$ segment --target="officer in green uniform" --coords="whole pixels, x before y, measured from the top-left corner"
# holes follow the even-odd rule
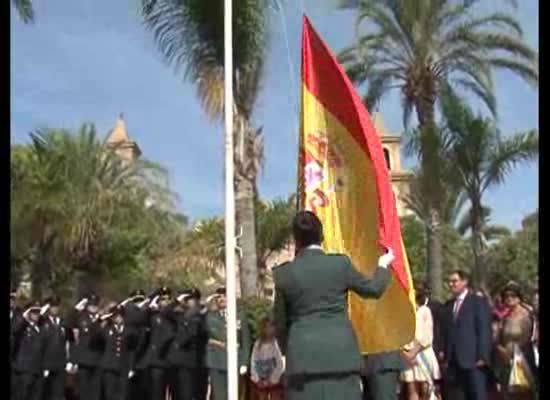
[[[391,280],[391,274],[387,268],[394,258],[391,250],[379,258],[377,270],[371,280],[356,270],[347,256],[324,253],[320,246],[323,240],[323,229],[320,221],[312,212],[302,211],[297,214],[293,221],[292,228],[298,254],[293,261],[273,269],[276,292],[274,310],[279,342],[286,357],[286,386],[285,400],[319,400],[328,399],[361,400],[360,375],[362,357],[359,351],[357,340],[347,313],[347,295],[350,290],[365,298],[380,298]]]
[[[225,288],[219,288],[216,292],[216,301],[217,309],[208,312],[206,319],[206,326],[208,334],[208,341],[206,361],[206,365],[209,371],[212,397],[213,400],[223,400],[227,398],[227,358],[226,337],[227,333],[226,320],[226,293]],[[238,312],[238,319],[237,324],[238,332],[237,336],[238,342],[238,347],[239,371],[242,376],[247,372],[251,345],[248,323],[245,313]]]
[[[399,351],[371,354],[364,357],[364,367],[362,372],[363,378],[363,400],[398,400],[397,390],[399,385],[399,379],[400,373],[405,367],[403,360]]]

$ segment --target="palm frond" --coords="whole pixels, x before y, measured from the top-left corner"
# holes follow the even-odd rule
[[[488,156],[488,167],[481,179],[483,191],[491,186],[501,184],[508,175],[518,164],[531,161],[538,157],[539,151],[539,146],[538,131],[534,130],[525,133],[516,135],[508,139],[499,141],[495,146],[492,152]]]
[[[34,13],[34,9],[32,4],[32,0],[12,0],[13,3],[19,16],[23,22],[27,24],[29,23],[33,23],[35,15]]]

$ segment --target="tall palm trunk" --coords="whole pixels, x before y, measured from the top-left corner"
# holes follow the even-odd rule
[[[242,227],[242,236],[239,243],[242,250],[242,256],[240,264],[240,273],[241,293],[243,297],[255,296],[257,294],[258,272],[256,248],[256,238],[254,208],[254,183],[244,177],[236,177],[236,188],[235,192],[236,202],[236,214],[237,226]]]
[[[429,200],[429,213],[427,223],[427,273],[432,295],[437,299],[442,299],[443,295],[442,241],[441,222],[441,202],[439,197],[442,195],[440,177],[438,174],[439,158],[438,148],[433,146],[433,141],[431,135],[437,134],[435,123],[435,107],[436,91],[433,85],[429,84],[430,80],[428,78],[423,93],[427,93],[418,98],[415,103],[421,137],[421,165],[422,173],[427,179],[425,183],[425,189],[429,195],[425,197]]]
[[[474,262],[473,269],[473,284],[474,288],[479,289],[486,292],[487,287],[486,278],[486,270],[482,258],[482,247],[483,221],[482,223],[483,215],[483,211],[480,199],[476,197],[471,197],[470,200],[472,204],[471,213],[472,218],[471,235],[471,244]]]
[[[237,227],[243,229],[239,244],[242,250],[239,273],[240,273],[241,295],[245,297],[256,296],[258,292],[258,269],[256,240],[255,211],[256,184],[257,170],[255,142],[256,131],[250,127],[249,121],[244,118],[235,117],[236,123],[235,160],[236,167],[235,182],[235,202]]]

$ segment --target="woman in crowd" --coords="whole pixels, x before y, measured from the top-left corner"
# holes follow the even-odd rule
[[[272,320],[266,318],[261,322],[260,329],[260,336],[256,341],[253,347],[251,359],[251,376],[252,384],[257,400],[277,400],[281,399],[281,378],[284,371],[284,364],[282,355],[275,337],[275,328]]]
[[[401,381],[405,383],[407,396],[407,400],[430,400],[435,398],[435,386],[434,382],[441,379],[441,375],[439,365],[434,351],[432,346],[433,342],[433,319],[431,311],[426,304],[428,299],[426,287],[423,283],[415,284],[417,309],[416,316],[416,331],[414,341],[405,347],[404,351],[405,357],[410,366],[406,370],[401,373]]]
[[[323,228],[321,222],[313,212],[301,211],[294,218],[292,227],[297,253],[294,261],[273,268],[275,287],[274,319],[281,348],[286,357],[285,382],[285,400],[318,400],[327,399],[360,400],[362,396],[360,385],[360,372],[362,360],[356,336],[347,312],[349,292],[353,292],[364,298],[380,298],[391,281],[391,273],[388,269],[394,258],[391,249],[380,257],[371,279],[356,270],[349,257],[341,254],[326,254],[321,247],[323,240]]]
[[[502,291],[503,300],[510,309],[509,314],[501,320],[499,338],[496,348],[498,359],[497,369],[500,383],[508,400],[530,400],[534,398],[535,390],[535,376],[528,363],[527,359],[532,358],[533,352],[532,343],[534,320],[531,310],[524,303],[520,286],[516,283],[511,282],[506,285]]]

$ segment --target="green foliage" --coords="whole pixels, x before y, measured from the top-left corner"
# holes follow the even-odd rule
[[[419,0],[412,2],[408,0],[391,1],[379,0],[358,1],[357,29],[358,35],[355,45],[341,52],[340,58],[352,80],[359,85],[368,83],[364,101],[370,108],[374,108],[388,91],[396,88],[401,91],[404,112],[403,116],[406,127],[413,110],[417,112],[420,124],[433,123],[433,104],[444,91],[459,89],[477,96],[496,115],[492,70],[505,69],[513,72],[532,85],[538,85],[538,54],[524,42],[522,28],[513,14],[500,10],[488,13],[477,9],[479,1],[458,2],[450,0],[441,1]]]
[[[24,23],[27,24],[34,22],[34,11],[33,7],[32,0],[12,0],[13,5],[14,5],[19,16]]]
[[[417,217],[412,216],[401,217],[401,231],[411,270],[414,279],[422,281],[428,278],[426,268],[427,263],[426,246],[426,227]],[[471,253],[468,241],[463,239],[453,226],[447,224],[443,226],[442,232],[443,242],[443,272],[444,276],[453,270],[458,268],[468,270],[471,268]]]
[[[19,274],[30,273],[35,297],[51,290],[62,290],[69,294],[113,281],[118,289],[127,289],[131,281],[125,278],[143,267],[143,260],[152,258],[160,246],[183,230],[181,218],[172,211],[174,197],[167,184],[164,168],[147,160],[124,161],[114,152],[108,149],[97,136],[93,125],[85,124],[75,133],[66,130],[46,129],[32,133],[30,144],[13,146],[11,157],[11,205],[10,234],[12,270]]]
[[[259,285],[265,285],[267,277],[267,263],[269,258],[286,247],[291,236],[291,222],[295,212],[295,199],[292,195],[285,199],[277,199],[270,201],[256,201],[255,212],[257,256],[258,254]],[[215,217],[198,221],[193,229],[187,233],[185,240],[187,253],[197,263],[202,263],[214,274],[221,269],[223,269],[224,261],[224,222],[222,218]]]
[[[501,227],[488,226],[490,211],[482,202],[484,195],[488,189],[503,184],[510,173],[517,166],[537,159],[539,150],[538,132],[534,130],[526,133],[520,133],[502,138],[493,121],[480,115],[475,115],[468,105],[456,96],[448,95],[443,98],[443,110],[448,125],[443,133],[447,146],[446,150],[448,162],[452,167],[453,174],[448,177],[455,186],[464,191],[470,203],[470,208],[460,223],[460,230],[464,232],[468,230],[471,232],[471,241],[474,260],[473,282],[474,286],[486,289],[487,280],[486,267],[482,259],[489,241],[496,236],[509,233]]]
[[[240,299],[239,304],[245,311],[249,322],[250,332],[251,332],[252,344],[258,338],[259,334],[260,325],[261,321],[265,318],[272,318],[272,309],[273,305],[271,301],[267,299],[258,297],[247,297],[249,298]]]
[[[539,252],[538,211],[524,219],[524,223],[522,229],[514,233],[514,235],[499,242],[491,246],[487,255],[486,260],[488,267],[488,275],[489,289],[493,292],[500,289],[505,284],[511,280],[518,282],[530,296],[537,285],[538,279]]]

